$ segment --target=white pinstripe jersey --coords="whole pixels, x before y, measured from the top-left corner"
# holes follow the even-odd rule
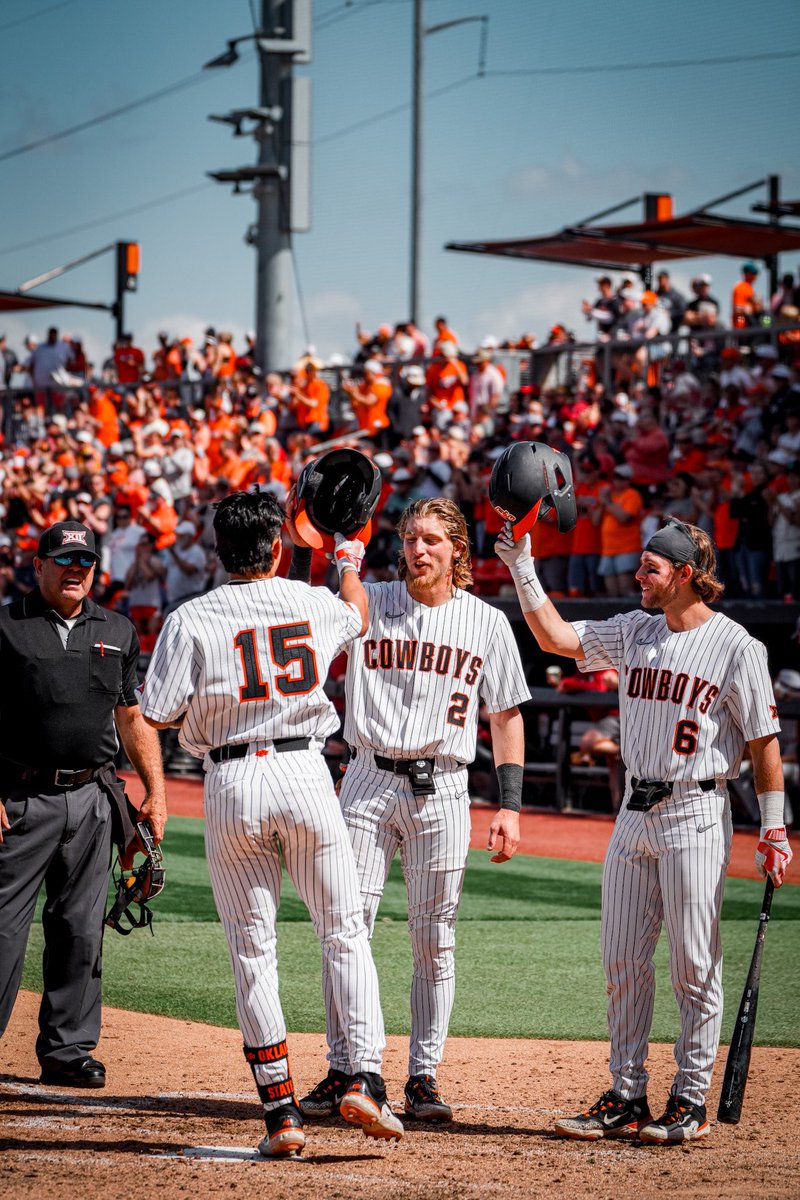
[[[367,633],[350,647],[345,689],[346,699],[345,738],[351,746],[369,748],[392,757],[445,756],[466,764],[475,757],[479,705],[482,701],[490,713],[506,710],[531,699],[517,646],[508,620],[500,611],[460,588],[447,603],[433,607],[414,601],[403,581],[367,585],[370,617]]]
[[[746,742],[775,733],[780,729],[764,644],[752,638],[742,626],[718,612],[697,628],[683,632],[670,632],[664,616],[640,611],[618,615],[604,622],[580,621],[573,623],[586,656],[578,668],[586,672],[614,666],[619,672],[621,757],[633,777],[685,782],[716,777],[737,778]]]
[[[213,746],[307,735],[321,740],[338,729],[339,720],[323,689],[331,661],[359,632],[361,620],[355,608],[323,588],[275,577],[268,579],[228,583],[188,602],[168,616],[157,642],[146,677],[140,703],[144,714],[159,722],[171,722],[186,713],[179,739],[188,752],[200,757]]]

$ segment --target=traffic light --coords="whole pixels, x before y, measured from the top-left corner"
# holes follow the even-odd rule
[[[125,291],[137,291],[141,255],[139,242],[117,242],[117,295],[119,296]]]

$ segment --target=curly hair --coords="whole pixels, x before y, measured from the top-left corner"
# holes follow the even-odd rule
[[[683,523],[695,544],[696,550],[696,557],[690,582],[693,589],[705,603],[712,603],[720,598],[724,592],[724,584],[716,577],[716,554],[714,545],[709,535],[702,529],[694,525]],[[671,519],[667,513],[665,520]]]
[[[453,561],[452,572],[453,586],[462,589],[468,589],[473,584],[469,539],[465,518],[454,502],[441,497],[419,499],[411,503],[402,513],[398,526],[398,534],[402,541],[410,519],[433,518],[439,520],[447,536],[456,548],[461,547],[461,552]],[[398,566],[399,579],[405,580],[409,574],[405,558],[401,550]]]

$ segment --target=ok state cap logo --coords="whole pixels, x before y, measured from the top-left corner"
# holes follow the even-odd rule
[[[69,544],[80,544],[86,546],[86,532],[83,530],[62,530],[62,546]]]

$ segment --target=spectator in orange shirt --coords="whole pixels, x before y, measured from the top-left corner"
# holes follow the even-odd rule
[[[123,333],[115,345],[113,357],[118,383],[123,384],[135,384],[139,382],[145,365],[145,357],[141,349],[133,344],[133,335],[129,333]]]
[[[630,595],[635,592],[635,573],[639,566],[642,547],[641,543],[640,522],[644,506],[641,494],[630,482],[632,471],[628,464],[620,464],[614,468],[611,483],[600,488],[599,497],[603,510],[600,526],[601,542],[601,557],[598,572],[603,579],[607,594],[614,596]]]
[[[756,324],[758,318],[763,311],[763,303],[754,290],[753,284],[759,273],[759,269],[755,263],[747,262],[742,265],[743,279],[739,280],[733,288],[732,297],[732,322],[733,328],[739,329]]]
[[[681,427],[676,430],[674,444],[672,462],[672,474],[677,475],[683,473],[696,477],[705,470],[707,459],[706,451],[694,441],[692,432],[687,427]]]
[[[113,398],[115,394],[109,389],[89,388],[89,411],[96,424],[96,438],[107,448],[120,439],[119,412]]]
[[[560,533],[557,525],[555,511],[551,509],[547,514],[536,521],[531,531],[531,553],[535,556],[540,576],[547,593],[554,598],[565,597],[567,590],[567,575],[573,535]]]
[[[297,377],[290,387],[291,407],[294,412],[298,429],[317,435],[325,434],[330,426],[329,409],[330,389],[327,383],[318,374],[319,360],[309,358],[306,363],[305,370],[298,373]]]
[[[215,378],[222,379],[229,379],[234,375],[236,368],[236,355],[232,346],[233,334],[229,332],[219,332],[216,350],[216,355],[212,373]]]
[[[156,550],[166,549],[175,539],[174,531],[177,526],[179,518],[172,504],[168,485],[162,478],[154,478],[150,488],[150,496],[147,502],[139,507],[135,521],[153,536]]]
[[[360,429],[368,430],[374,442],[382,449],[388,449],[388,433],[389,419],[387,413],[387,406],[392,394],[392,384],[384,373],[382,363],[376,359],[368,359],[363,365],[364,378],[361,386],[353,380],[344,380],[342,388],[350,398]]]
[[[437,352],[439,356],[432,361],[426,373],[429,405],[434,415],[434,421],[439,428],[449,423],[455,404],[464,403],[469,379],[468,370],[459,357],[456,345],[450,341],[444,341]]]
[[[457,347],[458,345],[458,337],[448,326],[446,317],[440,316],[435,319],[434,323],[436,334],[432,348],[432,354],[435,356],[442,353],[442,345],[445,343],[451,343]]]
[[[570,597],[595,596],[600,590],[598,571],[601,554],[600,520],[603,512],[599,497],[602,484],[598,461],[590,454],[586,454],[577,461],[575,492],[578,516],[573,536],[568,572],[568,588]]]

